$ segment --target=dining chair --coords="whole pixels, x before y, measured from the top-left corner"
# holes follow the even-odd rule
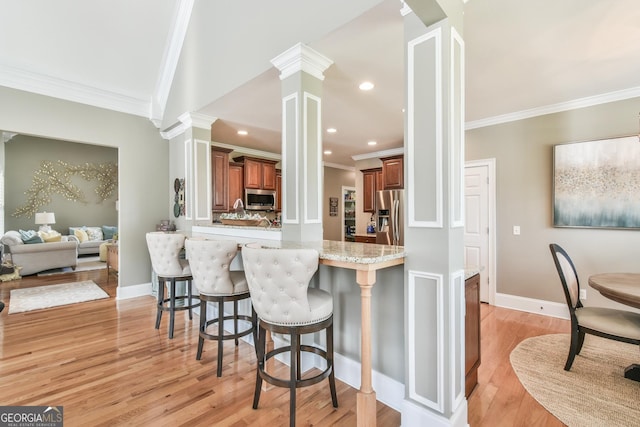
[[[172,340],[174,333],[175,311],[189,310],[189,319],[192,319],[192,309],[198,306],[197,301],[193,303],[192,286],[192,275],[188,261],[180,256],[184,247],[185,235],[178,233],[156,232],[150,232],[145,235],[153,269],[157,275],[158,281],[157,314],[155,328],[159,329],[163,312],[168,310],[170,317],[168,336]],[[176,296],[176,284],[180,281],[186,281],[187,295]],[[165,298],[165,289],[167,282],[169,286],[169,296]],[[186,302],[180,306],[175,303],[182,300]]]
[[[238,347],[238,338],[254,333],[254,342],[256,317],[252,308],[252,316],[238,314],[238,301],[250,299],[250,295],[244,271],[230,271],[230,265],[238,252],[237,242],[230,240],[210,240],[194,238],[190,238],[185,241],[186,254],[190,265],[195,286],[199,292],[200,306],[200,317],[199,336],[196,359],[200,361],[205,340],[217,340],[217,377],[222,376],[223,346],[224,340],[233,339]],[[217,317],[207,321],[207,308],[209,302],[215,303],[217,311]],[[233,302],[233,315],[225,315],[224,306],[226,302]],[[233,332],[225,334],[224,322],[233,320]],[[249,322],[249,326],[239,332],[238,320]],[[215,332],[208,329],[212,325],[218,326]]]
[[[557,244],[551,243],[549,247],[562,285],[569,310],[571,323],[571,339],[570,348],[564,370],[569,371],[576,355],[580,353],[585,339],[585,334],[591,334],[601,337],[636,345],[640,345],[640,314],[623,310],[599,307],[584,307],[580,299],[580,287],[578,275],[574,264],[565,250]]]
[[[328,377],[333,407],[338,407],[335,383],[333,352],[333,299],[331,294],[323,290],[309,287],[310,281],[318,268],[319,256],[318,251],[311,249],[285,249],[263,248],[253,243],[242,247],[242,255],[245,272],[253,305],[258,317],[258,337],[256,345],[257,365],[256,385],[252,407],[257,410],[263,380],[272,385],[289,388],[290,392],[290,426],[295,426],[296,396],[296,389],[318,383]],[[324,360],[327,366],[320,373],[303,378],[300,364],[302,352],[318,355]],[[277,377],[266,368],[268,360],[283,353],[290,353],[290,366],[288,378]],[[289,345],[285,345],[266,352],[266,329],[272,333],[289,335]],[[301,335],[317,333],[324,330],[326,334],[326,350],[314,345],[301,344]]]

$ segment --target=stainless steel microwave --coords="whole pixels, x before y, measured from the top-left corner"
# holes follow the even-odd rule
[[[266,211],[271,210],[275,210],[276,204],[276,192],[272,190],[250,189],[245,189],[245,210],[262,210]]]

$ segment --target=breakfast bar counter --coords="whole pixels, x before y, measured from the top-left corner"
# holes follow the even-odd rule
[[[357,396],[357,426],[376,426],[376,395],[372,385],[371,322],[371,303],[372,289],[376,281],[376,272],[382,269],[403,264],[406,253],[403,246],[398,246],[335,241],[299,242],[284,241],[277,238],[271,239],[262,233],[255,234],[259,228],[266,231],[263,227],[245,227],[254,228],[253,233],[248,234],[243,230],[219,227],[210,227],[194,226],[191,233],[195,237],[205,237],[235,239],[239,244],[258,243],[264,246],[276,248],[312,248],[318,251],[321,265],[342,269],[354,270],[356,274],[356,282],[360,289],[361,313],[361,384]],[[402,294],[402,286],[397,291]]]

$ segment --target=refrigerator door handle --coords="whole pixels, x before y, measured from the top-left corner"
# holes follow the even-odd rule
[[[394,201],[394,235],[393,237],[394,245],[398,245],[399,243],[399,223],[398,225],[399,219],[399,200],[397,199],[395,200]]]

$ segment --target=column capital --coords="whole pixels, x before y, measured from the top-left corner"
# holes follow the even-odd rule
[[[195,112],[186,112],[179,116],[177,119],[187,127],[194,127],[209,130],[214,122],[217,120],[217,117],[208,116],[204,114]]]
[[[283,80],[297,72],[303,71],[317,78],[322,81],[324,80],[324,71],[333,64],[333,61],[305,44],[299,43],[272,59],[271,63],[281,71],[280,79]]]

